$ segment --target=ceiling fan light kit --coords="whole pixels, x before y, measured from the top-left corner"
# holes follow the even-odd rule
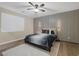
[[[35,12],[39,12],[41,10],[37,9],[34,9]]]

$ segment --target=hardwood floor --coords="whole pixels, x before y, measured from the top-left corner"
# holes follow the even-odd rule
[[[50,55],[53,56],[57,56],[59,50],[60,44],[60,42],[56,41],[51,48]]]
[[[11,48],[15,47],[19,45],[24,44],[24,40],[18,40],[16,41],[15,41],[8,43],[1,45],[0,46],[0,56],[2,56],[2,52]]]
[[[78,56],[79,54],[79,44],[75,43],[65,42],[60,42],[60,45],[59,50],[57,55],[60,56]]]
[[[50,54],[49,52],[50,56],[78,56],[79,54],[79,44],[67,42],[61,41],[56,41],[51,49]],[[16,46],[21,45],[19,44],[24,44],[24,41],[20,41],[22,40],[18,41],[14,43],[15,42],[11,43],[10,43],[0,46],[0,52],[1,50],[0,55],[2,55],[1,52],[8,49],[13,47]],[[40,48],[40,50],[41,50],[41,49]]]

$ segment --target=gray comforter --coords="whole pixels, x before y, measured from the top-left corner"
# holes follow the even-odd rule
[[[32,34],[27,36],[26,35],[25,42],[29,42],[34,44],[42,46],[47,48],[50,49],[54,40],[56,39],[55,35],[44,34],[40,34],[36,33],[38,34]]]

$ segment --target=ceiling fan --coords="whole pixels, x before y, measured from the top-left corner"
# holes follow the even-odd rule
[[[29,4],[30,5],[20,6],[20,8],[25,8],[25,10],[22,11],[24,14],[26,10],[35,12],[35,13],[38,13],[38,12],[46,12],[46,11],[51,11],[52,12],[56,11],[56,10],[53,10],[45,6],[45,4],[43,3],[42,4],[37,4],[37,3],[28,2],[27,4]],[[26,4],[26,3],[25,4]],[[18,7],[17,7],[18,8]]]
[[[27,2],[34,8],[27,8],[27,10],[34,10],[36,13],[40,11],[43,12],[47,11],[43,8],[45,5],[46,4],[37,5],[39,4],[34,4],[31,2]]]

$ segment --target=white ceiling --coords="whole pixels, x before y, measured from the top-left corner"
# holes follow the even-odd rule
[[[27,3],[29,2],[0,2],[0,6],[1,6],[5,8],[10,9],[14,11],[22,14],[27,16],[35,18],[36,17],[41,17],[42,16],[54,14],[64,12],[70,11],[74,10],[79,9],[79,2],[32,2],[32,3],[36,4],[40,4],[39,5],[43,3],[45,4],[45,7],[51,9],[49,10],[48,10],[45,12],[34,13],[34,11],[29,10],[31,11],[25,10],[29,7],[30,7],[32,6]],[[26,6],[26,7],[25,8],[25,6]],[[24,12],[23,13],[23,11],[24,11]]]

